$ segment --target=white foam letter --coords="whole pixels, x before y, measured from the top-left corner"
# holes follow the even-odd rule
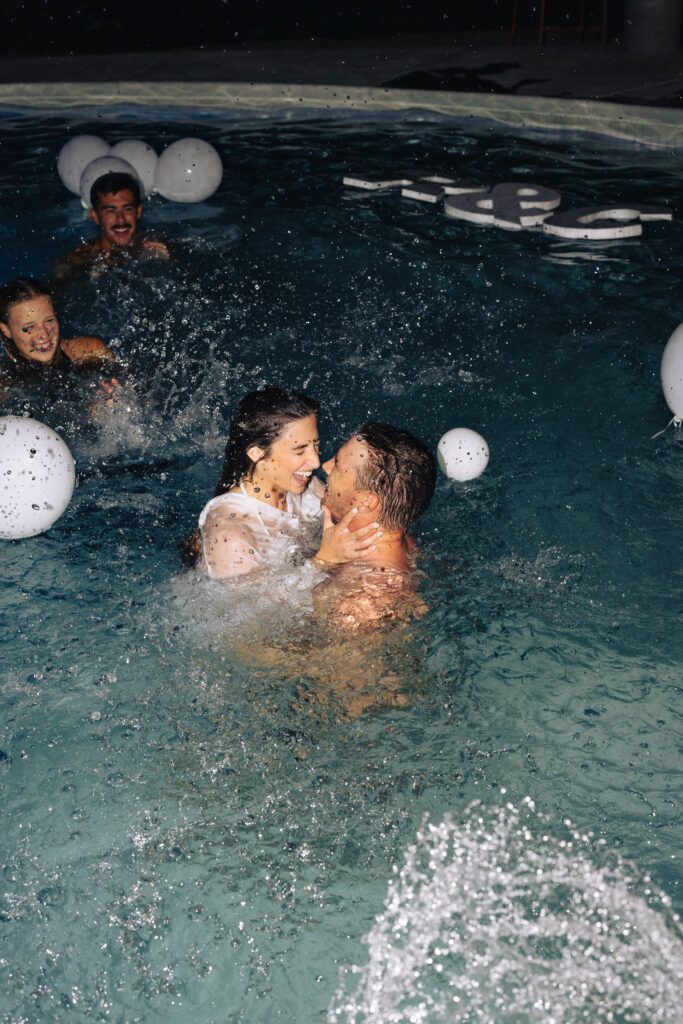
[[[401,192],[402,197],[428,202],[435,203],[447,195],[462,195],[474,193],[482,194],[488,192],[488,186],[484,186],[469,179],[456,178],[456,179],[433,176],[420,179],[403,188]]]
[[[553,214],[543,225],[543,231],[554,236],[573,239],[603,240],[634,237],[642,234],[641,221],[658,220],[672,220],[672,212],[663,207],[647,206],[640,204],[630,204],[623,206],[586,207]]]
[[[444,206],[446,215],[484,225],[493,225],[509,230],[538,227],[561,202],[561,195],[556,191],[539,185],[513,182],[497,185],[485,196],[466,195],[447,199]]]

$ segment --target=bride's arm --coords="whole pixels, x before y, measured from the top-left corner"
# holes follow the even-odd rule
[[[209,575],[215,579],[225,579],[248,574],[262,567],[262,559],[256,547],[251,529],[243,523],[236,523],[225,515],[222,510],[218,509],[208,515],[201,531],[202,539],[202,561]]]

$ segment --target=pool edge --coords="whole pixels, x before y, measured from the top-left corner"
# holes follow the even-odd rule
[[[215,82],[81,82],[0,84],[0,106],[19,111],[64,111],[76,108],[131,105],[202,109],[209,113],[225,110],[341,110],[371,113],[423,110],[460,120],[475,120],[525,130],[599,135],[619,143],[671,149],[683,148],[683,112],[676,109],[585,100],[512,95],[345,86]]]

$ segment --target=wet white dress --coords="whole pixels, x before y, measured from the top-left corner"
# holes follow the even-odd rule
[[[202,554],[200,564],[210,578],[228,578],[244,575],[266,568],[281,568],[299,561],[318,546],[322,521],[321,501],[310,485],[302,495],[286,494],[287,510],[279,510],[248,495],[240,482],[240,491],[227,493],[209,501],[198,518],[202,542]]]

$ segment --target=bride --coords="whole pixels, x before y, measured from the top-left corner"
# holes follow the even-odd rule
[[[212,579],[227,579],[293,563],[322,527],[322,539],[312,561],[319,568],[363,558],[364,554],[372,550],[379,533],[376,522],[354,532],[350,527],[356,510],[352,510],[334,527],[329,514],[322,506],[324,487],[313,472],[320,466],[317,418],[319,403],[303,394],[272,385],[249,393],[240,401],[230,427],[220,479],[213,496],[201,513],[197,530],[185,548],[185,563],[198,565]]]

